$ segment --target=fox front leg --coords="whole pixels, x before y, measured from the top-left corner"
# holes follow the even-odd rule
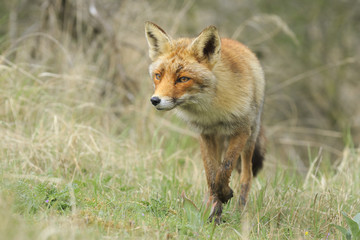
[[[213,135],[215,134],[202,134],[200,140],[201,150],[203,162],[205,170],[208,187],[209,191],[209,195],[206,199],[206,204],[208,208],[211,208],[211,213],[209,217],[209,221],[215,220],[216,223],[220,223],[221,219],[222,207],[222,202],[218,198],[214,189],[214,185],[217,169],[219,169],[221,161],[222,152],[224,145],[224,137]]]
[[[230,177],[236,163],[246,144],[249,134],[244,133],[240,133],[229,138],[229,145],[226,151],[224,160],[221,165],[217,172],[213,188],[216,195],[222,203],[225,203],[233,197],[233,192],[229,185]]]

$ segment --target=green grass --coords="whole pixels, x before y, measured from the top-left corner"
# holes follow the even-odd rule
[[[21,230],[15,234],[23,234],[28,231],[34,231],[29,239],[35,239],[44,232],[54,229],[54,239],[82,238],[88,236],[95,239],[104,237],[119,238],[165,238],[169,237],[207,239],[213,235],[214,239],[222,238],[231,239],[241,236],[245,239],[297,239],[303,237],[307,239],[321,239],[329,235],[331,239],[340,239],[340,233],[331,227],[331,224],[344,225],[344,220],[340,213],[344,211],[354,215],[359,209],[359,200],[358,195],[359,181],[356,169],[352,168],[358,157],[350,156],[344,162],[346,169],[342,172],[333,171],[327,177],[320,171],[305,187],[303,179],[292,171],[286,171],[280,167],[265,170],[254,183],[247,209],[243,214],[234,210],[235,201],[230,202],[225,208],[223,217],[226,222],[217,227],[206,222],[196,210],[184,208],[180,194],[184,190],[193,201],[200,206],[205,188],[205,179],[201,176],[195,176],[192,167],[175,160],[160,159],[155,157],[143,160],[159,167],[144,168],[136,165],[125,170],[111,171],[89,172],[73,179],[52,179],[52,175],[16,174],[3,173],[1,187],[1,214],[5,216],[1,225],[10,224]],[[3,228],[1,234],[12,238],[8,228]],[[265,171],[276,171],[270,179],[265,177]]]
[[[309,151],[309,169],[305,177],[293,166],[272,160],[276,158],[270,151],[264,169],[253,183],[249,203],[244,213],[236,211],[236,197],[224,207],[223,224],[216,226],[205,221],[204,208],[199,211],[184,204],[181,195],[182,190],[200,208],[207,188],[197,141],[181,123],[168,114],[162,119],[162,114],[141,103],[126,111],[126,116],[115,117],[111,109],[112,97],[97,100],[91,92],[96,92],[96,85],[83,82],[86,92],[76,90],[77,85],[55,92],[52,86],[57,83],[49,79],[40,84],[35,81],[39,73],[33,73],[34,79],[10,67],[1,67],[1,121],[0,130],[1,134],[0,211],[0,235],[8,239],[37,239],[47,237],[51,239],[124,239],[149,238],[168,239],[172,238],[209,239],[340,239],[342,235],[333,225],[347,226],[341,211],[353,216],[359,211],[360,202],[358,192],[360,181],[357,166],[360,154],[355,148],[345,148],[342,157],[335,163],[321,151],[310,154],[315,148]],[[238,192],[239,177],[234,173],[231,185]],[[180,129],[186,134],[179,133]]]

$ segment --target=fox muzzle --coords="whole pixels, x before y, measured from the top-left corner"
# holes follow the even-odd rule
[[[169,110],[173,109],[176,105],[175,100],[173,98],[167,97],[152,96],[150,100],[152,104],[156,107],[157,110]]]
[[[155,96],[156,97],[152,97],[150,100],[153,105],[156,106],[161,102],[161,99],[159,97]]]

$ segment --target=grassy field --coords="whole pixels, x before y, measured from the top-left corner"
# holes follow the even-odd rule
[[[360,152],[357,140],[356,108],[342,109],[355,97],[350,90],[348,95],[335,98],[342,92],[337,79],[344,78],[346,89],[360,89],[359,84],[353,85],[359,60],[341,41],[329,40],[327,44],[341,45],[344,49],[330,47],[332,60],[319,66],[317,43],[309,46],[315,50],[310,62],[303,56],[302,47],[311,42],[315,30],[303,39],[301,33],[290,14],[285,16],[283,7],[278,12],[285,20],[273,14],[258,18],[249,16],[249,25],[268,32],[260,36],[254,31],[247,30],[250,35],[239,34],[245,29],[238,29],[231,34],[227,21],[235,21],[232,15],[225,21],[207,21],[222,26],[227,35],[241,36],[261,55],[268,82],[265,125],[268,130],[268,150],[264,168],[253,182],[248,205],[243,213],[236,210],[236,197],[224,207],[223,223],[217,226],[206,221],[207,213],[202,204],[207,187],[196,135],[170,113],[157,112],[148,101],[152,88],[147,72],[146,44],[143,34],[143,20],[159,20],[150,9],[158,12],[163,2],[159,0],[152,6],[145,1],[124,4],[116,13],[100,21],[116,24],[121,28],[116,39],[121,39],[119,49],[111,42],[113,32],[103,24],[96,32],[107,28],[107,32],[94,36],[90,28],[61,29],[54,19],[56,9],[32,6],[26,14],[21,9],[26,7],[26,1],[18,1],[19,5],[0,3],[0,12],[4,16],[0,21],[0,63],[0,239],[342,239],[343,235],[334,225],[349,227],[343,212],[353,217],[360,212],[360,176],[359,172]],[[164,10],[182,9],[168,27],[174,32],[193,33],[201,30],[199,21],[180,26],[178,18],[186,15],[190,18],[208,11],[203,2],[186,1],[180,6],[173,2]],[[298,59],[283,72],[275,71],[288,61],[285,52],[292,47]],[[254,6],[248,3],[247,7],[253,14],[272,13],[272,8],[265,3]],[[340,28],[347,32],[348,43],[355,44],[357,34],[347,28]],[[318,80],[314,87],[320,94],[309,93],[306,80]],[[239,177],[234,171],[231,183],[237,197]],[[335,16],[338,26],[353,19]],[[278,51],[277,60],[271,62],[266,55]],[[43,19],[32,26],[27,23],[38,15]],[[312,5],[312,11],[316,12],[324,6],[320,3]],[[130,22],[130,16],[144,14]],[[220,16],[226,15],[228,10],[219,11]],[[254,35],[260,42],[249,41]],[[326,13],[332,12],[331,8],[325,8]],[[188,198],[181,197],[183,191]]]

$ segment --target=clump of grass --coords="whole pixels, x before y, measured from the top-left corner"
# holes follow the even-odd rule
[[[39,211],[43,211],[47,209],[51,209],[59,213],[59,214],[68,212],[72,207],[71,198],[69,193],[74,194],[74,189],[76,192],[76,184],[74,184],[70,187],[70,191],[68,186],[64,186],[61,188],[53,184],[45,183],[38,183],[33,186],[33,182],[29,181],[20,180],[16,183],[15,190],[15,203],[16,209],[15,211],[25,215],[38,213]]]
[[[360,213],[356,214],[354,218],[353,219],[348,216],[345,212],[342,212],[343,215],[346,221],[349,226],[349,228],[347,229],[341,226],[337,225],[332,225],[335,227],[339,230],[347,240],[356,239],[360,238]]]
[[[189,157],[181,166],[176,160],[170,165],[166,164],[167,158],[151,158],[147,159],[149,165],[158,164],[157,168],[150,168],[157,173],[144,174],[145,168],[132,168],[127,172],[117,173],[116,169],[103,172],[98,175],[88,172],[74,178],[70,187],[66,182],[72,179],[59,182],[48,177],[38,178],[19,175],[1,175],[6,187],[1,196],[13,204],[13,212],[26,216],[30,224],[35,224],[36,219],[53,219],[56,223],[66,216],[81,237],[96,228],[97,234],[114,238],[133,237],[195,237],[201,239],[212,237],[230,239],[240,237],[248,239],[279,238],[299,238],[316,239],[328,237],[336,239],[341,236],[341,232],[332,227],[332,224],[344,225],[345,221],[340,212],[356,213],[359,201],[356,195],[359,183],[357,172],[351,166],[359,160],[359,152],[344,151],[344,158],[338,171],[331,165],[325,164],[309,173],[309,180],[305,182],[303,177],[291,169],[284,171],[282,166],[274,167],[266,166],[268,171],[263,171],[254,183],[249,202],[245,212],[235,211],[236,198],[224,207],[223,223],[216,227],[206,221],[206,211],[192,208],[189,204],[182,204],[182,198],[179,193],[185,189],[188,196],[196,205],[200,206],[206,190],[204,175],[200,179],[200,184],[188,184],[199,181],[197,176],[191,174],[194,166]],[[40,232],[51,224],[51,223],[37,226]],[[174,181],[168,181],[171,171],[175,172]],[[183,171],[189,174],[184,178],[179,176]],[[126,178],[131,177],[137,182],[127,182]],[[343,189],[343,184],[348,184],[349,188]],[[200,168],[201,162],[194,164]],[[238,193],[238,188],[234,187],[235,193]],[[182,153],[190,157],[191,153]],[[237,178],[235,174],[233,181]]]

